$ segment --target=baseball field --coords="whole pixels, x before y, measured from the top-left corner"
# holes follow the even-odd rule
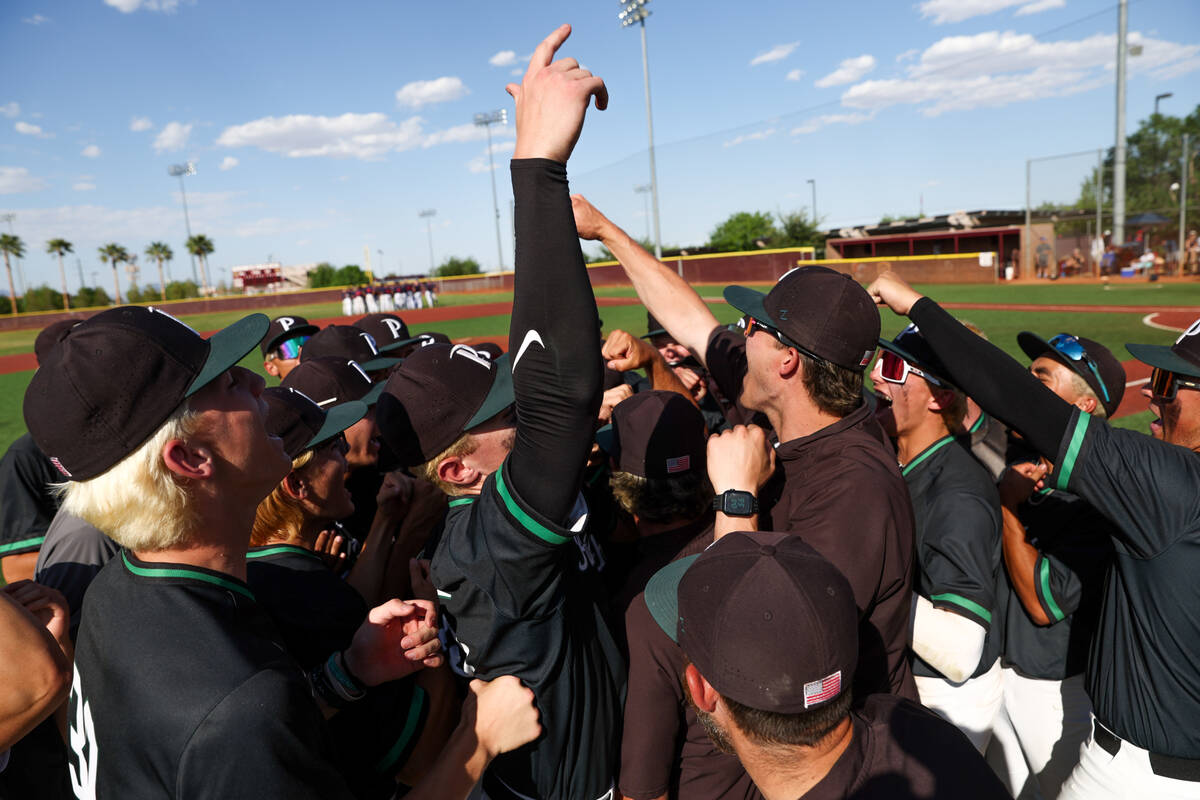
[[[990,339],[1016,358],[1025,360],[1015,343],[1018,331],[1030,330],[1046,336],[1065,331],[1100,341],[1124,362],[1130,384],[1113,424],[1146,432],[1150,416],[1140,392],[1149,375],[1149,369],[1130,359],[1125,342],[1169,344],[1200,314],[1200,282],[1128,282],[1015,285],[943,285],[917,287],[964,319],[980,327]],[[413,333],[439,331],[459,342],[506,341],[512,297],[510,292],[442,295],[438,307],[401,313]],[[25,431],[21,408],[23,395],[36,365],[32,350],[37,329],[0,333],[0,449],[4,449]],[[631,288],[605,287],[596,290],[604,332],[622,328],[638,334],[645,333],[646,314]],[[272,317],[287,314],[303,316],[320,325],[346,321],[337,302],[268,309]],[[189,315],[182,319],[200,332],[214,331],[241,317],[240,313]],[[739,314],[721,300],[721,286],[703,285],[697,287],[721,322],[733,322]],[[885,309],[882,313],[882,336],[892,337],[906,322]],[[262,374],[262,362],[257,349],[241,363]]]

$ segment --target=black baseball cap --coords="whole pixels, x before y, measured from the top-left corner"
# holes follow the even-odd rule
[[[446,449],[464,433],[494,417],[514,404],[514,399],[510,361],[507,354],[494,361],[468,346],[435,343],[419,348],[389,377],[377,408],[377,420],[384,443],[399,466],[410,467],[424,463]]]
[[[104,311],[73,327],[47,354],[24,395],[24,420],[37,445],[65,478],[82,481],[99,476],[142,445],[184,401],[239,362],[260,342],[271,321],[263,314],[251,314],[206,339],[184,323],[154,307],[125,306]]]
[[[481,342],[472,346],[476,351],[494,360],[499,358],[504,352],[503,348],[498,344],[491,342]]]
[[[843,574],[794,533],[727,533],[698,555],[682,558],[661,569],[649,580],[643,597],[656,623],[677,643],[708,682],[724,696],[754,709],[793,715],[831,702],[852,685],[858,652],[858,617],[852,589]]]
[[[302,336],[312,336],[321,329],[317,326],[309,323],[305,318],[297,316],[282,316],[271,320],[270,325],[260,345],[261,352],[264,357],[286,340]]]
[[[34,353],[39,365],[45,361],[49,351],[59,343],[67,334],[66,333],[83,321],[79,318],[68,318],[52,323],[40,331],[34,341]]]
[[[450,337],[443,333],[437,332],[426,332],[418,334],[414,337],[414,341],[418,343],[418,346],[422,347],[434,344],[452,344]]]
[[[1021,331],[1017,337],[1018,346],[1032,360],[1045,355],[1066,366],[1083,378],[1104,407],[1107,416],[1111,417],[1119,407],[1125,390],[1127,377],[1124,368],[1110,350],[1098,342],[1087,338],[1061,333],[1047,340],[1029,331]],[[1081,352],[1083,357],[1076,357]]]
[[[647,478],[669,478],[689,474],[706,475],[707,435],[703,415],[690,401],[678,393],[658,390],[638,392],[614,407],[611,423],[597,431],[597,442],[616,462],[616,470]]]
[[[948,375],[948,371],[944,364],[924,338],[915,324],[910,324],[891,340],[879,339],[878,344],[884,349],[893,353],[932,377],[934,381],[949,386],[953,384]]]
[[[1196,319],[1171,346],[1140,344],[1126,344],[1126,349],[1138,360],[1153,367],[1194,378],[1200,378],[1200,319]]]
[[[283,387],[295,389],[308,397],[321,408],[327,409],[339,404],[360,400],[369,407],[376,403],[383,390],[384,384],[372,382],[363,367],[352,360],[333,357],[325,357],[303,361],[280,383]]]
[[[344,325],[329,325],[307,341],[301,353],[301,363],[317,358],[334,357],[354,361],[369,373],[399,364],[402,359],[391,357],[381,357],[379,348],[373,335],[357,327]]]
[[[865,289],[850,276],[822,266],[796,267],[784,274],[767,294],[741,286],[728,286],[724,291],[725,300],[735,308],[778,329],[802,349],[825,360],[848,369],[861,370],[867,366],[875,352],[880,330],[879,312]]]
[[[402,318],[392,313],[382,312],[367,315],[355,321],[352,326],[371,334],[374,338],[380,352],[385,352],[402,347],[418,340],[410,334],[407,324]]]
[[[356,423],[366,415],[368,406],[360,401],[352,401],[332,406],[327,410],[321,408],[313,400],[294,388],[278,386],[266,388],[262,394],[268,408],[265,425],[268,433],[278,436],[283,440],[285,450],[292,459],[306,451],[317,447]]]

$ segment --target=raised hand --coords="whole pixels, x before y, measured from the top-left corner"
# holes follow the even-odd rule
[[[543,158],[566,163],[578,139],[589,102],[594,96],[596,109],[603,110],[608,106],[608,94],[603,80],[580,67],[574,57],[553,61],[554,55],[570,34],[571,26],[564,24],[549,35],[535,49],[521,84],[510,83],[505,88],[516,102],[516,121],[517,137],[513,158]]]
[[[707,460],[709,477],[715,492],[719,494],[731,489],[755,493],[773,474],[775,467],[775,451],[768,443],[763,429],[755,425],[738,425],[710,437],[707,444]]]
[[[922,296],[901,277],[890,269],[879,274],[877,278],[867,287],[867,291],[877,305],[886,305],[895,313],[904,316],[908,314],[912,307]]]
[[[602,356],[611,370],[622,372],[644,368],[659,356],[657,350],[647,342],[625,331],[618,329],[608,334],[602,349]]]

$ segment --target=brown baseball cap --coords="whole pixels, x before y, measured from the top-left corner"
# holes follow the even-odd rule
[[[643,593],[650,613],[661,628],[678,643],[705,679],[721,694],[753,709],[792,714],[830,703],[851,686],[857,661],[858,619],[852,590],[844,575],[795,534],[772,532],[726,534],[700,554],[677,560],[654,574]]]
[[[52,323],[40,331],[35,339],[34,346],[35,357],[39,364],[44,362],[52,349],[65,337],[70,330],[82,322],[82,318],[68,318]]]
[[[352,401],[361,401],[369,407],[375,404],[383,390],[383,383],[372,383],[365,370],[353,360],[333,357],[325,357],[302,361],[281,383],[282,387],[295,389],[314,401],[320,408],[329,409],[336,405]]]
[[[366,331],[354,326],[330,325],[311,337],[301,351],[301,364],[316,358],[334,357],[356,361],[368,373],[388,368],[401,362],[398,358],[381,356],[379,348],[373,335]]]
[[[280,437],[289,456],[294,459],[302,453],[328,441],[363,418],[367,414],[368,406],[360,401],[352,401],[332,406],[327,410],[320,407],[313,400],[294,388],[279,386],[265,389],[262,396],[268,408],[265,425],[267,432]]]
[[[616,461],[616,470],[647,478],[669,478],[689,474],[706,475],[707,435],[703,415],[691,402],[678,393],[658,390],[639,392],[619,404],[613,409],[612,422],[597,431],[597,443]]]
[[[264,357],[286,340],[298,337],[310,337],[321,330],[318,326],[309,323],[306,318],[298,316],[281,316],[271,320],[268,330],[259,346]]]
[[[1021,331],[1017,337],[1018,345],[1030,359],[1046,356],[1053,358],[1081,376],[1102,404],[1108,417],[1112,416],[1118,408],[1125,392],[1127,377],[1122,365],[1107,347],[1094,340],[1065,333],[1058,334],[1048,340],[1028,331]]]
[[[869,364],[875,352],[881,326],[879,312],[866,290],[848,275],[820,266],[796,267],[784,274],[767,294],[742,286],[729,286],[724,291],[725,300],[735,308],[779,330],[802,350],[847,369],[862,370]]]
[[[417,341],[410,333],[407,325],[402,318],[395,314],[386,312],[382,312],[367,315],[355,321],[352,326],[372,334],[380,352],[387,352]]]

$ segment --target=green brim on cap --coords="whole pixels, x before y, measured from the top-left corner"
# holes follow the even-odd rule
[[[639,337],[643,339],[650,339],[657,336],[664,335],[668,333],[665,328],[656,328],[658,329],[651,330]]]
[[[467,431],[485,422],[511,406],[515,402],[509,354],[505,353],[495,360],[496,376],[489,391],[480,407],[464,426],[463,430]]]
[[[219,331],[209,338],[210,350],[207,358],[199,373],[188,387],[185,397],[189,397],[232,367],[259,345],[270,326],[270,320],[266,315],[257,313],[249,315]]]
[[[1183,358],[1174,352],[1170,346],[1126,343],[1125,347],[1134,358],[1150,366],[1190,377],[1200,378],[1200,365]]]
[[[365,371],[370,372],[391,367],[401,363],[402,359],[393,357],[386,357],[384,358],[376,358],[366,362],[359,363],[359,365]]]
[[[615,429],[610,422],[596,431],[595,440],[598,446],[607,454],[615,456],[618,446]]]
[[[368,405],[361,401],[350,401],[332,407],[326,412],[325,421],[321,428],[311,440],[305,444],[304,449],[308,451],[331,439],[359,421],[367,414]]]
[[[359,401],[369,407],[375,405],[378,401],[386,385],[386,382],[377,382]]]
[[[379,347],[379,352],[387,352],[393,350],[421,341],[424,337],[418,336],[390,343],[386,345]]]
[[[678,644],[678,586],[683,576],[700,555],[692,555],[670,563],[652,576],[645,587],[644,596],[647,607],[651,615],[663,631]]]
[[[730,285],[723,290],[723,295],[727,303],[736,309],[757,319],[765,321],[773,321],[771,317],[766,310],[764,302],[766,295],[761,292],[738,285]]]

